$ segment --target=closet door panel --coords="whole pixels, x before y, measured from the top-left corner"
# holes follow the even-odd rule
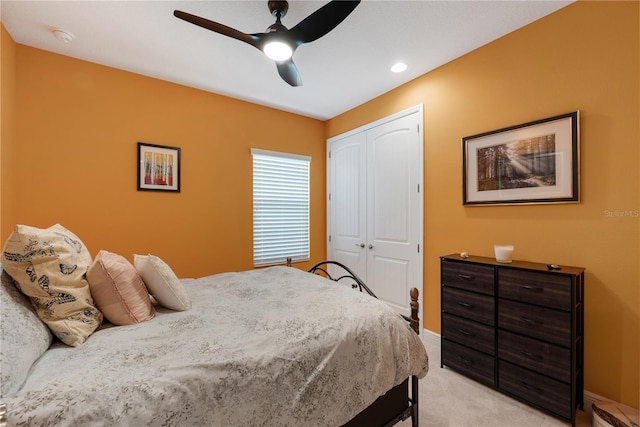
[[[328,199],[328,258],[343,263],[356,272],[376,295],[396,310],[404,314],[409,314],[409,290],[413,287],[422,288],[423,269],[421,247],[423,236],[423,201],[421,189],[423,177],[423,163],[422,108],[388,117],[328,140],[328,172],[327,177]]]
[[[366,282],[366,198],[366,137],[364,133],[359,133],[332,143],[330,149],[330,168],[332,172],[328,178],[328,182],[330,198],[329,203],[329,228],[331,237],[329,258],[342,263],[351,269]]]
[[[399,311],[407,315],[409,303],[408,289],[421,282],[420,276],[418,245],[420,241],[421,219],[421,210],[418,183],[420,179],[420,141],[416,115],[409,115],[374,128],[367,133],[367,235],[368,239],[367,276],[368,284],[379,297],[391,304]]]
[[[401,309],[404,308],[403,314],[408,315],[409,299],[409,291],[411,287],[410,276],[411,272],[409,262],[406,260],[387,257],[374,254],[371,263],[373,269],[372,275],[376,280],[368,280],[375,289],[372,289],[377,296],[381,299],[397,306]]]

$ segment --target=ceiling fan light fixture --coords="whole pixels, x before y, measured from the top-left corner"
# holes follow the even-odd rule
[[[292,48],[287,44],[283,42],[279,41],[272,41],[265,44],[263,51],[267,57],[275,61],[283,61],[287,60],[292,57],[293,52]]]
[[[264,33],[258,33],[248,34],[214,21],[179,10],[174,10],[174,16],[198,26],[248,44],[260,50],[268,57],[274,61],[279,75],[288,84],[294,87],[303,85],[297,68],[292,59],[293,52],[301,45],[312,42],[322,37],[341,23],[359,4],[361,0],[346,1],[332,0],[305,18],[290,30],[283,25],[281,19],[288,11],[288,1],[282,1],[268,1],[267,5],[272,15],[276,18],[276,22],[268,27]]]

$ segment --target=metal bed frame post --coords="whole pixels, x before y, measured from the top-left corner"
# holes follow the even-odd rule
[[[411,310],[411,316],[410,325],[416,334],[420,335],[419,304],[419,291],[416,287],[410,289],[410,296],[411,300],[410,304]],[[419,413],[418,398],[419,388],[418,379],[415,375],[411,377],[412,388],[411,399],[413,412],[412,417],[412,427],[419,427]]]

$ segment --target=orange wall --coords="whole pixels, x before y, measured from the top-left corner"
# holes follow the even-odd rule
[[[5,223],[10,224],[15,223],[15,215],[10,205],[15,192],[15,186],[11,185],[12,179],[15,169],[15,160],[13,156],[15,143],[15,104],[16,100],[15,75],[15,56],[16,46],[4,26],[0,25],[0,229],[4,228]]]
[[[323,122],[293,114],[82,61],[21,45],[16,45],[16,121],[17,143],[7,145],[13,149],[19,164],[13,171],[8,184],[19,191],[2,200],[2,205],[11,209],[14,221],[2,223],[2,242],[6,240],[16,222],[45,228],[58,222],[76,233],[95,256],[101,248],[132,258],[133,253],[154,253],[169,263],[180,277],[196,277],[224,271],[252,269],[252,147],[311,156],[311,260],[316,261],[325,257],[325,147]],[[138,192],[136,188],[137,141],[182,147],[181,193]]]
[[[440,318],[439,256],[462,251],[493,257],[493,243],[506,242],[515,244],[515,259],[586,267],[585,352],[586,356],[585,382],[587,390],[635,407],[639,407],[640,272],[639,141],[639,57],[638,2],[578,2],[458,59],[403,86],[327,122],[326,136],[331,137],[420,103],[424,105],[425,199],[425,269],[424,282],[425,326],[439,332]],[[461,137],[467,136],[576,110],[581,110],[581,204],[480,207],[462,207]],[[631,212],[632,216],[612,217],[606,214],[613,211]]]

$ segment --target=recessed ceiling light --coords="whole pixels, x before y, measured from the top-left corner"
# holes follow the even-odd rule
[[[391,67],[391,71],[395,73],[399,73],[405,71],[407,68],[408,67],[406,63],[400,62],[398,62]]]

